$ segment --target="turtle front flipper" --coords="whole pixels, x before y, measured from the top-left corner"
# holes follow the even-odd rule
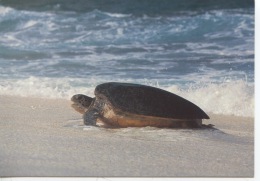
[[[83,116],[85,126],[86,125],[96,126],[97,119],[100,115],[97,109],[93,107],[92,107],[88,109],[89,110],[85,112]]]

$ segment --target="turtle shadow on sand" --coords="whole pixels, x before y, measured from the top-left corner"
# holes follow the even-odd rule
[[[213,125],[203,125],[199,128],[167,128],[149,127],[151,126],[143,127],[138,127],[116,128],[99,128],[95,131],[102,131],[102,133],[107,132],[109,135],[109,137],[129,139],[136,140],[162,142],[173,142],[184,141],[201,140],[208,141],[213,140],[224,141],[228,136],[229,140],[231,135],[229,135],[218,129],[213,127]],[[93,130],[94,129],[89,129],[87,128],[82,130],[89,131]]]
[[[148,126],[162,128],[213,128],[210,125],[206,126],[202,126],[202,119],[209,119],[209,116],[201,109],[196,105],[189,101],[177,95],[158,88],[138,84],[122,83],[110,82],[108,83],[101,84],[96,87],[94,92],[95,96],[94,98],[81,94],[74,95],[70,100],[73,102],[72,107],[83,115],[84,123],[86,125],[95,126],[99,123],[105,124],[103,125],[109,128],[114,127],[114,128],[137,127],[144,127]]]
[[[215,125],[211,124],[202,124],[200,128],[194,128],[200,130],[215,131],[222,134],[226,134],[227,136],[227,133],[215,127]]]
[[[228,139],[232,139],[232,135],[230,135],[216,128],[211,124],[202,124],[201,127],[193,128],[171,128],[173,127],[165,128],[161,128],[148,126],[142,127],[114,127],[103,125],[92,126],[88,125],[84,125],[82,122],[82,118],[76,118],[78,119],[69,120],[65,127],[70,127],[81,130],[86,131],[90,133],[96,133],[90,135],[95,136],[100,136],[104,137],[104,134],[108,134],[110,138],[120,138],[136,140],[149,141],[172,142],[198,139],[201,140],[225,140],[228,136]]]

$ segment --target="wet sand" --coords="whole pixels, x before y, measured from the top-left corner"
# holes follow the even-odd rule
[[[254,177],[254,118],[209,114],[212,119],[203,121],[204,124],[213,124],[215,129],[162,129],[149,127],[143,128],[133,128],[115,129],[93,128],[83,126],[81,116],[70,107],[70,101],[59,99],[55,100],[47,99],[0,96],[0,177],[13,176],[11,177],[22,176],[105,176],[110,177],[118,176],[122,177],[126,176],[161,177]]]

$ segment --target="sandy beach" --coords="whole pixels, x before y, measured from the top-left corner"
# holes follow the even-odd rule
[[[125,176],[166,177],[254,177],[254,118],[209,114],[212,119],[202,122],[205,124],[213,124],[215,129],[162,129],[149,127],[141,128],[108,129],[100,128],[91,128],[83,126],[81,115],[73,110],[70,106],[70,101],[59,99],[22,98],[23,97],[0,96],[0,177],[13,176],[117,176],[123,177]]]

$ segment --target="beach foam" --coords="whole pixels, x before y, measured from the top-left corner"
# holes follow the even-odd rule
[[[248,117],[254,117],[254,86],[246,83],[245,81],[226,82],[221,84],[206,84],[196,85],[192,84],[186,88],[183,88],[176,85],[162,86],[157,82],[153,82],[144,80],[137,83],[154,86],[163,89],[181,96],[200,106],[203,110],[217,114],[232,115]],[[93,78],[88,79],[72,78],[45,78],[29,77],[31,78],[16,80],[9,80],[9,81],[0,83],[0,95],[9,95],[27,97],[37,97],[51,99],[61,98],[69,100],[72,95],[79,93],[85,94],[93,97],[95,87],[102,82]],[[125,82],[129,82],[136,83],[132,80],[125,80]]]
[[[180,90],[174,86],[167,88],[168,91],[173,92],[184,97],[200,106],[203,109],[208,112],[211,112],[216,114],[235,115],[237,116],[254,117],[254,86],[249,86],[246,82],[242,81],[234,81],[236,82],[231,82],[219,84],[210,84],[202,86],[196,87],[190,86],[190,88],[186,90]]]

